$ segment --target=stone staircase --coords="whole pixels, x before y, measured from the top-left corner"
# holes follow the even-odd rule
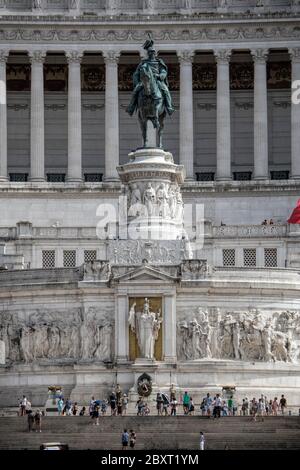
[[[27,432],[27,417],[0,417],[0,449],[8,449],[12,450],[23,449],[38,449],[43,442],[58,442],[67,443],[71,450],[88,449],[104,449],[117,450],[121,449],[121,434],[124,428],[136,430],[137,436],[136,449],[156,450],[163,449],[199,449],[199,432],[203,431],[206,439],[206,449],[211,450],[224,449],[226,444],[230,450],[240,450],[253,449],[282,450],[287,449],[300,450],[300,416],[282,416],[258,418],[256,422],[252,421],[250,417],[225,417],[218,419],[196,416],[158,417],[154,416],[142,417],[135,416],[117,417],[106,416],[99,419],[99,426],[93,425],[89,417],[60,417],[48,416],[43,418],[42,427],[42,433]]]

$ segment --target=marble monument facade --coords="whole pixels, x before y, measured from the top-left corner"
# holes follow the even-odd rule
[[[117,382],[134,395],[138,378],[144,373],[151,375],[153,390],[168,391],[172,382],[179,390],[190,389],[196,398],[227,385],[236,385],[238,396],[287,393],[290,404],[299,405],[300,335],[299,269],[300,265],[300,229],[286,222],[299,196],[300,107],[291,102],[292,81],[300,79],[299,2],[239,2],[190,1],[146,2],[85,1],[69,2],[47,0],[40,2],[0,2],[0,295],[0,405],[14,405],[21,392],[31,395],[35,404],[44,404],[49,385],[62,385],[65,395],[80,401],[106,394]],[[165,124],[165,153],[135,151],[141,143],[137,121],[124,113],[132,88],[131,75],[140,57],[141,45],[150,31],[169,69],[169,81],[176,112]],[[128,239],[123,235],[129,224],[145,234],[151,221],[154,239]],[[196,205],[202,207],[201,218],[187,226],[183,216]],[[115,221],[102,222],[107,206],[115,208]],[[193,235],[200,227],[203,235],[202,245],[194,244]],[[265,219],[275,223],[261,225]]]

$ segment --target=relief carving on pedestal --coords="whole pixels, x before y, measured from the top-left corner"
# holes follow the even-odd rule
[[[180,360],[191,360],[207,358],[270,362],[285,362],[300,363],[300,311],[285,311],[280,313],[276,312],[272,314],[253,310],[242,312],[231,312],[213,308],[204,310],[199,307],[193,315],[178,314],[180,318],[177,323],[177,355]]]
[[[159,241],[151,240],[147,241],[143,240],[121,240],[115,241],[111,240],[108,249],[108,258],[111,259],[113,264],[118,265],[141,265],[144,260],[154,265],[161,264],[179,264],[182,259],[187,259],[192,254],[190,249],[188,241],[180,240],[163,240]]]
[[[143,184],[131,183],[129,192],[128,193],[128,216],[131,217],[155,217],[159,217],[181,221],[183,217],[183,201],[179,186],[175,183],[170,184],[166,183],[159,183],[150,182]]]

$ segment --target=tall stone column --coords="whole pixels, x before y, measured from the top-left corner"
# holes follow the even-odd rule
[[[267,92],[266,58],[267,60],[268,53],[268,49],[257,49],[251,51],[254,62],[254,179],[259,180],[264,180],[269,178],[268,163],[268,115]]]
[[[293,103],[293,100],[291,103],[291,176],[289,177],[296,179],[300,179],[300,158],[299,154],[300,150],[300,134],[299,130],[300,116],[300,103]],[[291,58],[292,64],[292,83],[300,80],[300,48],[294,48],[289,50]],[[293,88],[292,91],[293,94]]]
[[[30,153],[31,157],[30,181],[45,181],[45,165],[44,150],[45,146],[44,137],[44,89],[43,66],[46,55],[46,51],[34,51],[29,52],[29,56],[31,64],[31,106],[30,110],[31,122],[31,142],[30,147],[31,151]]]
[[[105,105],[105,181],[115,181],[119,180],[116,168],[119,164],[119,115],[118,92],[118,62],[120,53],[116,51],[108,51],[103,53],[106,66]]]
[[[115,358],[118,363],[126,362],[128,360],[129,346],[129,336],[128,313],[128,299],[126,294],[121,292],[115,295]]]
[[[68,163],[67,182],[82,182],[82,138],[81,115],[81,61],[83,54],[82,52],[74,51],[65,52],[69,66],[68,75]]]
[[[216,180],[223,181],[227,181],[232,179],[231,170],[231,136],[230,113],[230,92],[229,69],[231,50],[220,50],[215,52],[215,54],[217,65],[217,165]]]
[[[176,298],[175,293],[165,294],[164,299],[164,329],[163,333],[164,343],[164,360],[168,362],[176,362],[177,355],[176,346],[176,334],[177,336],[176,327]]]
[[[188,51],[179,51],[177,53],[180,65],[180,164],[184,165],[186,172],[186,180],[194,180],[194,139],[193,106],[193,86],[192,67],[194,52]]]
[[[7,165],[7,104],[6,81],[6,64],[9,52],[5,50],[0,50],[0,182],[4,182],[8,180]]]

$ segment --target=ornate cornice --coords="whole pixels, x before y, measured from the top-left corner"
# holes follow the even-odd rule
[[[266,49],[253,49],[251,50],[251,54],[253,58],[254,63],[265,64],[266,61],[268,57],[268,49],[264,48]]]
[[[131,29],[122,28],[118,25],[114,25],[114,29],[109,29],[98,24],[89,27],[85,24],[73,26],[67,24],[59,26],[43,24],[36,26],[32,24],[24,25],[3,25],[0,29],[0,42],[13,43],[23,42],[54,43],[58,42],[67,43],[110,43],[114,42],[132,44],[137,44],[138,48],[145,39],[150,31],[156,43],[173,42],[194,42],[199,43],[232,41],[245,42],[257,41],[300,40],[300,21],[291,24],[281,23],[253,24],[249,23],[226,24],[222,25],[218,24],[190,25],[170,25],[158,26],[153,24],[142,27],[140,25],[129,28]]]

